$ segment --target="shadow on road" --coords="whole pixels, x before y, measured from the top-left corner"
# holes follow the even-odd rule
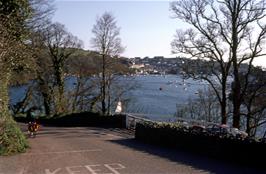
[[[224,161],[216,159],[213,159],[208,157],[190,153],[190,152],[180,150],[171,148],[161,147],[143,143],[138,141],[134,139],[121,139],[117,140],[109,140],[110,142],[115,143],[124,147],[133,149],[133,150],[152,155],[167,159],[178,164],[182,164],[191,166],[193,168],[212,173],[219,174],[249,174],[253,173],[260,174],[265,174],[265,170],[254,168],[251,168],[237,164],[231,163]]]
[[[120,136],[126,138],[130,138],[134,137],[134,136],[133,132],[131,132],[125,129],[117,128],[110,128],[90,127],[51,127],[41,126],[40,130],[37,133],[37,138],[40,137],[60,138],[81,138],[98,137],[102,137],[107,135],[111,133],[117,136]],[[27,133],[26,125],[21,125],[22,129],[23,130],[26,135]]]
[[[65,139],[82,138],[86,139],[95,138],[103,138],[97,140],[105,141],[110,143],[114,143],[122,148],[128,148],[138,153],[143,153],[152,156],[166,159],[177,164],[182,164],[190,166],[192,168],[200,170],[204,172],[219,174],[255,174],[266,173],[266,172],[259,169],[238,165],[240,164],[231,163],[223,160],[214,159],[196,154],[190,152],[177,149],[162,147],[157,146],[140,142],[134,139],[134,135],[132,132],[128,132],[128,130],[112,128],[103,128],[89,127],[85,128],[75,127],[71,128],[65,127],[42,127],[38,133],[36,139],[43,137]],[[118,136],[113,138],[109,139],[108,134]]]

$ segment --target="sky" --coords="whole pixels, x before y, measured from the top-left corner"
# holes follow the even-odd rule
[[[97,17],[101,16],[105,12],[111,12],[116,19],[118,28],[120,26],[120,36],[122,40],[122,44],[126,47],[125,52],[121,55],[129,58],[136,57],[152,57],[156,56],[175,57],[175,55],[171,54],[171,48],[170,44],[173,39],[176,29],[181,29],[189,26],[176,19],[174,19],[169,6],[169,0],[137,0],[133,1],[121,0],[106,0],[104,1],[100,0],[96,1],[90,0],[56,0],[54,2],[56,9],[53,19],[54,22],[59,22],[65,25],[69,32],[76,36],[84,42],[84,49],[94,50],[92,49],[90,41],[93,36],[91,32],[93,26],[96,22]],[[266,59],[265,57],[255,61],[256,65],[262,65],[266,68]]]
[[[147,56],[151,57],[158,56],[165,56],[167,57],[172,56],[170,43],[177,28],[179,23],[176,19],[172,19],[169,7],[169,1],[115,1],[74,1],[58,0],[55,2],[56,10],[53,20],[64,24],[70,32],[81,39],[84,43],[84,49],[92,49],[91,46],[90,41],[93,36],[91,32],[93,26],[96,22],[97,16],[101,16],[105,11],[110,12],[114,15],[117,21],[117,26],[120,27],[120,36],[122,40],[122,44],[126,47],[125,52],[121,55],[128,57],[143,57]]]

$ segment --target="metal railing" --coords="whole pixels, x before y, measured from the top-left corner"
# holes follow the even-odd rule
[[[135,130],[136,126],[136,123],[141,122],[145,122],[143,121],[148,122],[155,122],[157,121],[153,121],[139,116],[135,116],[131,114],[126,114],[126,128],[131,130]]]

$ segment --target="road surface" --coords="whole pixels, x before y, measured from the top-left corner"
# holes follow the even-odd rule
[[[136,141],[128,131],[119,129],[89,128],[76,127],[72,128],[41,127],[40,131],[36,138],[29,138],[31,148],[25,153],[7,157],[0,157],[0,174],[180,174],[216,173],[220,174],[241,173],[263,173],[263,171],[252,169],[199,156],[176,150],[164,148],[146,144]],[[26,125],[22,125],[23,129],[25,130]]]

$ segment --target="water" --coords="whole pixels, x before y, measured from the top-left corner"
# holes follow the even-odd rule
[[[197,97],[197,93],[199,89],[206,87],[206,83],[201,82],[190,79],[184,80],[179,76],[175,75],[167,75],[163,76],[155,75],[149,75],[147,76],[137,76],[133,78],[138,87],[129,93],[131,99],[127,106],[123,112],[141,116],[154,120],[159,120],[168,121],[172,119],[178,107],[180,108],[188,102],[189,98],[193,99]],[[22,100],[27,90],[27,86],[23,86],[21,87],[14,87],[10,89],[10,94],[11,96],[10,101],[13,105],[17,102]],[[67,80],[68,89],[72,89],[71,84],[75,83],[71,78]],[[132,80],[131,78],[121,77],[122,81]]]
[[[190,99],[192,100],[197,98],[199,96],[197,94],[198,90],[206,88],[208,86],[206,82],[202,82],[198,80],[189,79],[183,80],[180,76],[172,75],[159,76],[151,75],[146,76],[138,76],[134,77],[133,82],[137,84],[137,88],[133,90],[128,94],[131,99],[123,112],[153,120],[162,121],[170,121],[175,120],[174,114],[176,113],[177,109],[187,104]],[[28,86],[23,86],[21,87],[12,87],[10,90],[10,101],[12,105],[23,99],[27,90]],[[69,78],[67,81],[67,89],[69,90],[73,89],[74,79]],[[265,130],[265,126],[261,126],[258,130],[258,134],[262,136]],[[131,81],[132,83],[132,78],[124,77],[121,76],[120,81]],[[124,105],[122,102],[122,107]]]
[[[10,102],[9,100],[9,102],[13,105],[17,103],[18,102],[22,101],[25,96],[26,93],[28,88],[28,85],[22,85],[24,86],[13,87],[9,89]]]
[[[124,112],[128,113],[132,113],[136,115],[144,116],[150,119],[155,120],[163,120],[165,121],[173,119],[173,117],[177,109],[181,107],[187,103],[189,99],[196,99],[198,90],[206,87],[206,83],[201,82],[190,79],[184,81],[180,76],[172,75],[160,76],[150,75],[148,76],[137,76],[135,79],[140,86],[136,89],[131,92],[132,94],[133,101],[128,104],[128,106]]]

